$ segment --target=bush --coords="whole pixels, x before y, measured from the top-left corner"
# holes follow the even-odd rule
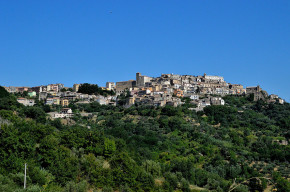
[[[87,192],[88,188],[88,184],[87,181],[84,180],[78,183],[74,183],[76,182],[71,181],[67,183],[64,189],[64,192]]]

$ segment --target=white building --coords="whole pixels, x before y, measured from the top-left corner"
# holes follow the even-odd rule
[[[73,113],[71,109],[69,108],[63,108],[61,112],[60,113],[56,113],[54,114],[54,118],[69,118],[73,117]]]
[[[211,104],[214,105],[224,105],[225,103],[225,101],[220,97],[212,97],[211,100]]]
[[[190,99],[194,100],[198,100],[199,99],[199,95],[190,95]]]
[[[106,84],[106,88],[110,90],[114,90],[116,88],[116,84],[113,82],[107,82]]]
[[[204,76],[205,80],[209,80],[214,81],[224,82],[224,78],[220,76],[213,76],[204,74]]]
[[[18,97],[17,101],[22,104],[26,106],[33,106],[35,103],[34,99],[19,98]]]

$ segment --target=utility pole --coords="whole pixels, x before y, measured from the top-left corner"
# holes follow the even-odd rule
[[[25,168],[24,181],[24,189],[26,189],[26,174],[27,164],[25,162]]]

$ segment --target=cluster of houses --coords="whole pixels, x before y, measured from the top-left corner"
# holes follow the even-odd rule
[[[227,83],[222,76],[213,76],[205,74],[202,76],[185,75],[167,74],[163,74],[159,77],[155,78],[141,75],[140,73],[136,73],[136,80],[132,80],[114,83],[112,82],[107,82],[106,87],[107,89],[115,91],[117,95],[125,93],[130,93],[127,103],[129,106],[135,104],[146,104],[158,106],[170,105],[175,106],[183,104],[182,99],[180,98],[186,97],[190,98],[192,103],[198,106],[194,109],[198,111],[209,105],[224,105],[225,103],[222,97],[226,95],[240,95],[253,94],[255,101],[262,99],[268,102],[275,102],[277,101],[283,105],[284,100],[275,95],[268,95],[268,93],[260,88],[260,86],[243,88],[243,85]]]
[[[194,110],[198,111],[209,105],[224,105],[225,103],[222,97],[226,95],[240,95],[253,94],[255,101],[262,99],[268,102],[278,102],[282,104],[285,101],[276,95],[270,95],[259,86],[243,88],[243,85],[227,83],[222,76],[213,76],[205,74],[201,76],[168,74],[163,74],[159,77],[148,77],[136,72],[136,78],[137,79],[119,82],[107,82],[105,87],[101,88],[105,90],[112,90],[117,94],[113,96],[91,95],[80,93],[78,91],[81,84],[74,84],[72,88],[64,87],[64,85],[59,83],[55,84],[50,84],[45,86],[29,87],[5,87],[6,90],[11,93],[19,93],[27,92],[29,97],[30,98],[18,98],[18,102],[28,106],[34,106],[36,97],[47,105],[60,105],[66,109],[55,115],[55,118],[71,117],[72,113],[67,107],[73,100],[77,104],[97,102],[103,105],[116,105],[119,98],[118,96],[122,94],[126,96],[126,107],[136,104],[142,104],[158,106],[163,106],[167,105],[178,106],[183,104],[182,98],[186,97],[190,99],[192,103],[197,106]]]
[[[111,101],[116,100],[116,96],[112,96],[106,97],[99,95],[91,95],[80,93],[78,93],[78,89],[80,84],[75,84],[73,89],[64,86],[63,84],[58,83],[56,84],[51,84],[43,86],[29,87],[14,87],[12,86],[8,87],[4,87],[8,92],[13,93],[22,93],[27,92],[28,97],[21,97],[17,98],[18,102],[26,106],[31,106],[35,105],[35,101],[36,97],[39,101],[43,101],[47,105],[59,105],[64,108],[59,112],[49,113],[54,118],[69,118],[73,116],[71,109],[67,108],[72,101],[78,104],[87,103],[91,102],[96,101],[103,105],[112,104],[116,103]]]
[[[141,75],[140,73],[136,73],[136,80],[131,80],[122,82],[118,82],[115,84],[111,83],[107,83],[107,88],[114,88],[117,95],[129,91],[131,96],[128,100],[127,104],[130,105],[137,103],[140,104],[147,104],[151,105],[160,106],[168,105],[177,106],[183,104],[181,98],[186,97],[190,98],[192,103],[196,104],[197,106],[196,110],[202,110],[205,106],[212,105],[224,105],[224,101],[221,97],[222,95],[231,94],[243,94],[245,91],[241,85],[231,85],[230,89],[229,86],[230,85],[225,82],[223,77],[215,76],[209,76],[205,74],[202,76],[182,75],[168,74],[163,74],[159,77],[154,78],[146,76]]]

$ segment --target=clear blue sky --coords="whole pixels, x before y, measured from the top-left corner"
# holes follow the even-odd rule
[[[276,93],[290,102],[290,0],[181,0],[131,0],[98,0],[88,0],[84,1],[76,0],[18,0],[1,0],[0,8],[0,84],[6,86],[33,86],[51,83],[63,83],[67,86],[71,86],[75,83],[96,83],[103,87],[106,81],[121,81],[135,78],[135,73],[140,72],[145,75],[156,77],[163,73],[200,75],[204,73],[223,76],[227,82],[239,83],[245,86],[254,86],[258,84],[269,93]]]

